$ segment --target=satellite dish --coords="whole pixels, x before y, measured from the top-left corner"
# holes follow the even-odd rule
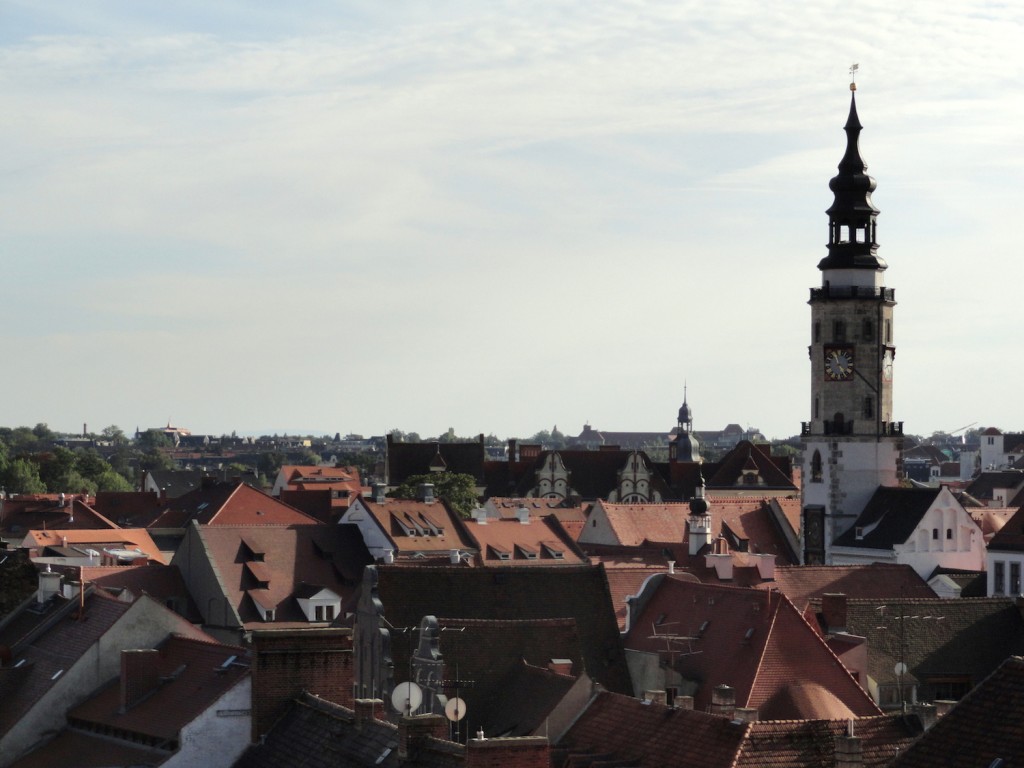
[[[396,686],[391,696],[391,703],[396,711],[406,715],[410,715],[418,709],[422,702],[422,692],[420,688],[417,684],[410,682],[405,682]]]
[[[460,698],[454,697],[445,704],[445,715],[450,721],[457,722],[461,720],[465,715],[467,710],[465,702]]]
[[[907,673],[908,666],[903,662],[899,662],[894,666],[894,671],[897,676],[901,676]]]

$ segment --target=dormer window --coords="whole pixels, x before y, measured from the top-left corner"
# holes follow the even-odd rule
[[[519,554],[519,557],[530,560],[535,560],[538,556],[537,550],[528,547],[524,545],[516,545],[516,549]]]
[[[561,549],[551,544],[546,543],[542,545],[547,556],[553,559],[564,559],[564,550]]]
[[[506,561],[511,559],[512,553],[508,550],[506,550],[495,545],[489,545],[488,547],[491,557],[498,560]]]

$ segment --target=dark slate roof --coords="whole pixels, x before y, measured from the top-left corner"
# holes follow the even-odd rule
[[[929,582],[937,576],[944,576],[954,582],[960,589],[959,597],[965,598],[970,597],[987,597],[987,579],[985,571],[976,571],[937,567],[929,577]]]
[[[483,435],[477,441],[449,443],[435,441],[414,443],[394,442],[392,435],[387,436],[387,474],[389,485],[399,485],[410,476],[429,473],[435,460],[439,456],[446,471],[472,475],[480,485],[484,482],[484,465],[485,455]]]
[[[890,765],[895,768],[972,768],[996,765],[999,758],[1005,768],[1014,768],[1024,764],[1024,717],[1024,659],[1010,656],[993,673],[968,694],[915,743],[908,748]]]
[[[109,768],[116,765],[129,766],[155,766],[163,762],[172,754],[170,750],[157,749],[114,740],[106,737],[65,729],[50,741],[13,763],[9,768],[52,768],[56,766],[73,766],[77,768]]]
[[[742,484],[743,471],[755,469],[763,482],[756,486],[762,488],[796,490],[791,477],[791,469],[788,458],[770,456],[770,445],[765,444],[757,445],[746,440],[742,440],[734,447],[718,463],[705,465],[704,470],[706,486],[710,491],[716,488],[730,488]]]
[[[263,743],[250,747],[235,764],[233,768],[336,768],[341,765],[350,768],[396,768],[400,766],[418,766],[437,768],[462,767],[464,750],[459,745],[430,738],[425,739],[425,745],[404,761],[398,758],[398,726],[379,720],[366,723],[362,730],[356,730],[354,711],[305,693],[292,703],[286,714],[274,725]]]
[[[901,659],[900,638],[906,646],[902,656],[912,676],[921,682],[940,676],[968,676],[974,685],[989,674],[1007,657],[1024,652],[1024,616],[1011,598],[969,598],[937,599],[848,600],[847,605],[847,629],[852,634],[866,637],[868,646],[868,674],[878,683],[896,683],[894,667]]]
[[[513,566],[501,569],[463,568],[456,566],[409,566],[396,564],[378,566],[378,588],[386,619],[395,627],[416,627],[425,615],[433,615],[441,619],[482,619],[493,620],[574,619],[577,625],[587,674],[610,690],[631,693],[632,689],[607,579],[602,566]]]
[[[857,547],[876,549],[889,549],[908,540],[929,508],[941,492],[942,488],[900,488],[878,487],[853,526],[834,541],[835,546]],[[866,532],[859,540],[856,535],[857,528]]]
[[[199,487],[201,483],[202,474],[201,470],[150,470],[148,474],[166,498],[173,499]]]
[[[30,628],[14,623],[5,626],[0,642],[13,650],[12,664],[24,663],[20,666],[0,666],[0,698],[3,702],[0,712],[0,735],[5,733],[50,690],[59,683],[61,676],[84,655],[131,606],[97,592],[87,591],[84,601],[85,612],[80,618],[77,600],[67,601],[56,598],[46,614],[34,616],[37,626]]]
[[[964,489],[966,493],[975,498],[986,501],[992,501],[994,489],[1020,489],[1024,484],[1024,473],[1019,470],[1000,470],[996,471],[983,471]]]
[[[988,550],[993,551],[1024,551],[1024,506],[1015,513],[991,539],[988,544]]]
[[[492,736],[529,736],[541,723],[575,679],[540,669],[554,659],[566,659],[572,662],[574,673],[578,674],[583,668],[582,646],[576,621],[570,618],[558,619],[508,620],[440,620],[444,630],[440,634],[440,649],[446,666],[446,678],[467,680],[473,683],[457,693],[466,702],[468,733],[476,733],[479,727]],[[407,641],[393,636],[392,647],[396,669],[407,669]]]

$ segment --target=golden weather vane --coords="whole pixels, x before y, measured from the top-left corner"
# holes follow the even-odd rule
[[[859,68],[859,63],[854,63],[850,66],[849,70],[851,78],[850,89],[852,90],[856,90],[855,77],[857,72]]]

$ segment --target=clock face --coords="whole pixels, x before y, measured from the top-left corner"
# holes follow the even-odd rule
[[[854,368],[854,358],[853,349],[848,347],[833,347],[825,349],[824,367],[826,379],[834,381],[842,381],[849,380],[852,376]]]

